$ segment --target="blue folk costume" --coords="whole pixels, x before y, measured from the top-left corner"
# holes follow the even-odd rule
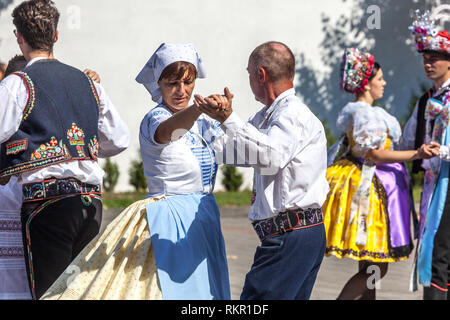
[[[443,161],[439,158],[433,158],[431,159],[422,161],[422,167],[425,171],[424,185],[421,198],[420,209],[421,216],[419,234],[419,239],[416,256],[416,267],[418,274],[418,279],[421,284],[427,287],[434,284],[432,277],[432,266],[433,260],[434,240],[437,232],[440,225],[447,199],[450,195],[448,194],[449,162]],[[447,87],[439,97],[421,100],[427,103],[419,103],[417,133],[423,129],[424,137],[423,142],[428,143],[434,140],[444,146],[450,145],[449,115],[450,99],[450,87]],[[411,289],[415,291],[417,288],[415,274],[414,275]],[[428,93],[423,97],[429,97]],[[442,284],[438,285],[441,289]]]
[[[159,145],[153,140],[155,130],[161,122],[172,116],[171,110],[162,104],[152,110],[145,116],[140,129],[140,142],[145,174],[148,182],[151,198],[164,198],[146,206],[147,215],[163,299],[230,299],[230,292],[225,247],[220,225],[220,215],[216,201],[212,193],[217,169],[213,150],[210,142],[223,133],[217,121],[213,121],[204,116],[200,117],[193,126],[180,140],[164,145]]]
[[[435,141],[441,144],[440,156],[428,160],[416,161],[413,167],[413,172],[417,172],[421,169],[425,170],[425,175],[420,207],[420,226],[418,243],[415,261],[416,262],[411,284],[411,290],[417,290],[417,272],[419,281],[424,287],[424,299],[441,299],[450,298],[447,294],[450,281],[450,215],[450,195],[448,191],[449,165],[450,158],[444,154],[450,144],[449,114],[450,100],[450,79],[437,91],[431,90],[422,96],[416,108],[417,116],[410,119],[405,128],[405,133],[415,122],[415,147]],[[450,36],[447,31],[438,32],[429,11],[422,14],[417,10],[415,19],[409,28],[415,38],[416,49],[420,53],[434,53],[444,57],[450,57]]]
[[[140,144],[144,167],[149,189],[149,197],[165,197],[146,206],[147,215],[163,299],[230,299],[230,291],[225,246],[220,226],[220,216],[213,192],[217,166],[211,142],[218,136],[223,134],[218,122],[202,115],[197,120],[189,131],[184,133],[181,139],[165,144],[158,144],[154,138],[156,130],[161,123],[172,116],[173,112],[163,103],[158,81],[164,69],[171,64],[178,61],[189,62],[196,67],[198,78],[205,78],[206,74],[200,57],[192,44],[161,44],[141,71],[136,80],[144,85],[151,95],[153,100],[160,104],[144,117],[140,129]]]
[[[215,138],[223,134],[218,122],[202,115],[197,119],[191,129],[178,140],[167,144],[158,144],[154,139],[155,131],[162,122],[172,117],[173,112],[161,102],[161,94],[157,81],[165,67],[176,61],[187,61],[194,65],[200,78],[206,77],[200,59],[192,44],[162,44],[137,76],[137,81],[145,85],[158,106],[149,111],[141,122],[139,139],[145,175],[148,183],[149,193],[146,199],[135,202],[124,210],[110,223],[101,236],[92,241],[75,259],[67,269],[45,294],[43,299],[130,299],[134,300],[151,299],[191,300],[230,300],[230,287],[224,239],[221,231],[219,210],[213,192],[217,168],[213,149],[210,145]],[[79,270],[77,277],[72,277],[73,270]]]

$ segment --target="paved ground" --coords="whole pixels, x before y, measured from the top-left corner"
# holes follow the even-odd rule
[[[259,241],[247,217],[248,212],[248,208],[242,207],[224,207],[220,209],[222,219],[221,223],[225,240],[229,267],[232,299],[238,300],[242,289],[245,277],[252,263],[254,253]],[[324,258],[314,289],[312,293],[311,300],[335,300],[340,291],[347,281],[357,270],[357,262],[349,259],[345,259],[341,260],[333,257]],[[382,300],[422,300],[422,289],[414,293],[409,292],[409,281],[412,268],[412,257],[406,261],[390,264],[387,275],[382,279],[380,284],[381,288],[377,292],[377,299]],[[102,230],[117,214],[118,210],[105,210],[102,226]]]

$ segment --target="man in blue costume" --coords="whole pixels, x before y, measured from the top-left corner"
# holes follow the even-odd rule
[[[22,206],[21,210],[22,230],[25,248],[25,257],[31,292],[34,299],[39,299],[76,256],[99,232],[102,215],[101,188],[103,173],[96,158],[116,155],[129,146],[129,132],[102,86],[94,82],[82,72],[55,59],[53,52],[54,43],[58,40],[58,30],[59,12],[51,0],[32,0],[23,2],[15,8],[12,15],[18,44],[27,62],[25,69],[7,76],[0,84],[0,176],[3,184],[13,175],[18,176],[18,183],[22,185]]]
[[[431,19],[428,12],[422,15],[417,11],[417,17],[410,29],[415,36],[417,51],[423,54],[423,63],[427,78],[433,82],[433,87],[420,98],[411,117],[405,127],[403,134],[403,147],[410,148],[425,143],[443,144],[440,148],[440,156],[429,160],[416,161],[413,166],[413,173],[417,173],[420,169],[425,171],[424,187],[421,198],[420,213],[420,230],[416,258],[416,269],[418,273],[419,281],[424,287],[424,300],[441,300],[450,299],[448,293],[450,278],[450,193],[448,192],[449,164],[450,159],[449,155],[450,133],[447,114],[450,106],[450,37],[447,31],[437,32],[434,23]],[[411,290],[417,290],[415,271]]]

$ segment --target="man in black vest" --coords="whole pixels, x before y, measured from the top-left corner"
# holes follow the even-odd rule
[[[450,192],[441,189],[439,181],[449,178],[442,169],[442,160],[450,161],[448,145],[440,148],[440,158],[432,159],[428,162],[416,161],[413,165],[413,173],[417,173],[421,170],[425,170],[425,181],[421,199],[420,211],[421,217],[419,241],[417,256],[417,266],[419,277],[419,281],[424,287],[424,300],[441,300],[450,299],[450,295],[447,294],[450,287]],[[445,111],[448,104],[447,100],[450,95],[450,37],[447,31],[438,33],[427,12],[421,16],[417,11],[417,19],[410,28],[416,39],[416,45],[419,52],[423,54],[423,63],[426,76],[433,82],[433,87],[420,98],[411,117],[405,126],[402,139],[404,148],[413,148],[424,143],[429,143],[430,138],[444,139],[446,132],[444,124],[444,136],[437,137],[432,134],[434,127],[441,119],[440,113],[430,114],[428,107],[437,106],[437,111],[440,107]],[[443,205],[437,207],[431,205],[433,200],[438,202],[436,198],[441,196]]]
[[[0,84],[0,178],[5,182],[11,175],[17,175],[23,191],[23,201],[21,213],[26,262],[32,295],[36,299],[42,296],[45,292],[76,256],[99,232],[102,214],[101,189],[103,172],[97,162],[97,157],[110,157],[126,149],[129,144],[129,132],[101,85],[94,82],[82,72],[55,59],[52,48],[58,37],[57,26],[60,14],[51,0],[30,0],[22,3],[14,9],[12,16],[18,44],[27,62],[25,69],[7,76]]]

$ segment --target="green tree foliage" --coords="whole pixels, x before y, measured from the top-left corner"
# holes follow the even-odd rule
[[[236,167],[228,166],[229,165],[224,165],[221,169],[223,176],[222,183],[227,191],[232,191],[230,192],[238,191],[243,182],[243,176],[237,171]]]
[[[116,185],[117,184],[120,173],[118,167],[118,165],[114,163],[109,159],[111,158],[107,158],[104,166],[103,169],[105,171],[105,175],[103,181],[103,187],[106,191],[111,192],[113,192]]]
[[[144,174],[143,163],[140,151],[138,153],[138,159],[136,160],[131,161],[131,165],[129,169],[129,183],[134,187],[137,192],[143,191],[145,190],[147,186],[147,182]]]
[[[327,120],[322,120],[322,124],[323,124],[327,141],[327,148],[330,148],[337,140],[336,136],[333,133],[328,124]]]

